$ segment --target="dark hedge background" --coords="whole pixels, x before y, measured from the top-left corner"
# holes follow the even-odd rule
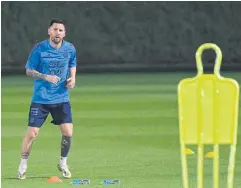
[[[47,38],[47,27],[51,18],[58,18],[66,20],[68,27],[68,31],[66,39],[73,43],[77,49],[78,57],[78,70],[86,72],[111,71],[165,71],[169,70],[173,71],[195,69],[195,52],[200,45],[207,42],[212,42],[217,44],[221,49],[223,53],[223,67],[232,70],[241,70],[241,2],[2,2],[2,74],[7,73],[12,73],[23,72],[26,60],[32,47],[38,42]],[[213,67],[215,57],[215,53],[211,51],[204,52],[204,65],[206,68]]]

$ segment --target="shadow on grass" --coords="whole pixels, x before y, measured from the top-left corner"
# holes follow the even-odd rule
[[[26,177],[26,179],[46,179],[50,177],[51,176],[30,176]],[[3,178],[1,179],[3,180],[19,180],[15,177],[5,177]]]
[[[30,179],[47,179],[52,176],[27,176],[25,180]],[[17,180],[22,181],[20,180],[15,177],[3,177],[0,179],[5,180]],[[67,180],[80,179],[77,177],[73,177],[69,179],[64,179],[66,178],[58,177],[62,180]]]

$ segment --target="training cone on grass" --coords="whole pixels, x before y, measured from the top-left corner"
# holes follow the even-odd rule
[[[47,182],[60,183],[63,181],[58,177],[57,176],[53,176],[49,178],[48,177]]]
[[[191,149],[187,148],[185,150],[185,154],[188,155],[193,155],[194,153]]]
[[[208,158],[214,158],[215,157],[215,153],[213,152],[209,152],[203,157]]]

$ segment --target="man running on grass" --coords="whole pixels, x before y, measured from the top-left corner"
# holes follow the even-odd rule
[[[22,152],[20,165],[19,166],[17,176],[18,179],[26,179],[27,162],[31,151],[31,147],[33,142],[37,136],[40,128],[50,113],[53,119],[51,123],[59,126],[62,135],[61,146],[61,153],[60,160],[58,164],[58,168],[62,173],[64,178],[71,178],[71,173],[67,165],[67,157],[70,149],[73,129],[71,106],[69,98],[69,90],[75,87],[76,68],[76,51],[74,46],[70,43],[64,40],[66,29],[65,23],[61,20],[53,19],[50,23],[48,30],[49,39],[43,41],[37,44],[32,50],[26,64],[26,74],[34,79],[34,89],[32,99],[32,101],[29,112],[28,127],[27,131],[23,139],[21,151]]]

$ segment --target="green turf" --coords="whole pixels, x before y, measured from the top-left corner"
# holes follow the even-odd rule
[[[50,124],[51,118],[49,117],[41,130],[29,159],[27,179],[22,181],[14,179],[16,174],[20,159],[20,149],[22,138],[27,127],[27,119],[32,89],[32,79],[24,76],[20,77],[2,77],[2,180],[2,188],[28,188],[71,187],[70,182],[74,179],[91,179],[91,184],[83,187],[112,187],[135,188],[181,188],[182,184],[178,129],[177,102],[177,83],[181,79],[195,74],[171,74],[157,73],[155,74],[114,74],[92,75],[78,75],[77,86],[71,93],[74,124],[74,135],[72,148],[68,161],[74,177],[70,180],[63,180],[63,184],[51,184],[46,182],[47,177],[56,175],[61,176],[56,167],[59,159],[60,149],[60,134],[58,128]],[[221,147],[220,188],[225,188],[226,180],[228,149]],[[241,148],[238,144],[234,188],[241,188]],[[196,156],[189,156],[189,161],[191,188],[196,187]],[[211,187],[212,177],[211,173],[212,165],[211,160],[205,160],[205,188]],[[122,182],[117,186],[99,184],[105,179],[118,179]],[[228,73],[227,76],[231,76],[241,82],[241,73]],[[239,128],[239,137],[241,136]]]

